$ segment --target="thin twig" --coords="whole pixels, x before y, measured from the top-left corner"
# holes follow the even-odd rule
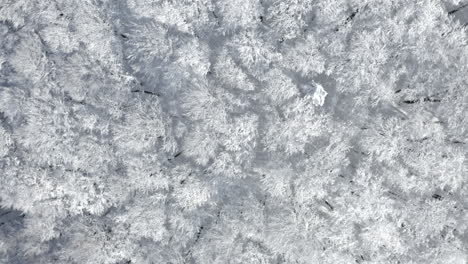
[[[458,7],[453,10],[449,11],[448,14],[451,15],[455,13],[468,6],[468,3],[466,3]]]
[[[158,97],[161,96],[157,93],[145,90],[141,90],[137,89],[135,90],[131,90],[132,93],[142,93],[158,96]]]

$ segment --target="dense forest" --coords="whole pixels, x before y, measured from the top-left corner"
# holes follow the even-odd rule
[[[457,0],[61,0],[0,0],[0,264],[86,264],[312,264],[419,263],[466,264],[468,259],[468,2]]]

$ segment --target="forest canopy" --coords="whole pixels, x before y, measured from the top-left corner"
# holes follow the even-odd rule
[[[468,4],[460,0],[69,0],[0,0],[0,263],[182,264],[235,263],[263,264],[416,263],[465,264],[468,260],[468,30]]]

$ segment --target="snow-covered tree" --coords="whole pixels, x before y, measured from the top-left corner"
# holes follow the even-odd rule
[[[175,263],[246,263],[269,264],[292,263],[466,263],[468,259],[468,124],[468,78],[467,4],[459,0],[348,0],[288,0],[53,0],[0,0],[0,263]]]

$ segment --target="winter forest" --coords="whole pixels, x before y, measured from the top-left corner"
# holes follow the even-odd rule
[[[331,264],[410,263],[468,264],[468,2],[464,0],[0,0],[0,264]]]

